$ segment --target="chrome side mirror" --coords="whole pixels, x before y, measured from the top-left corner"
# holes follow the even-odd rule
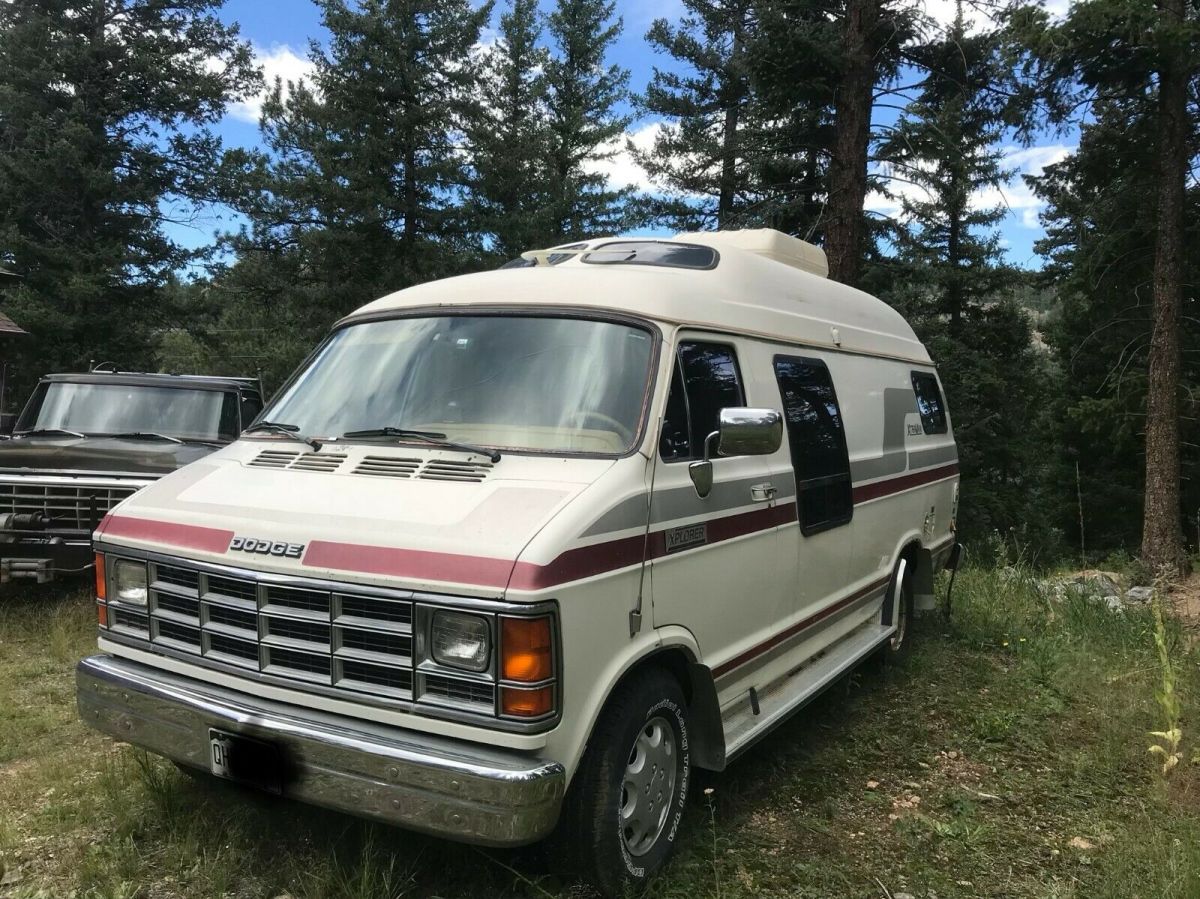
[[[717,451],[720,456],[768,455],[775,453],[781,447],[783,434],[783,422],[781,414],[775,410],[763,408],[731,407],[720,410]],[[706,440],[706,459],[708,449]]]
[[[730,407],[720,410],[718,428],[705,439],[703,460],[689,463],[689,474],[699,496],[703,498],[708,496],[713,486],[713,467],[711,459],[715,445],[716,454],[722,456],[771,455],[781,447],[783,432],[783,421],[780,413],[772,409],[741,407]]]

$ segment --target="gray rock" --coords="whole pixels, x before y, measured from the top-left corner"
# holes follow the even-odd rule
[[[1129,602],[1144,603],[1150,601],[1154,593],[1153,587],[1137,586],[1131,588],[1126,592],[1125,597]]]
[[[1125,604],[1121,597],[1117,595],[1108,595],[1103,597],[1103,600],[1110,610],[1119,612],[1124,610]]]

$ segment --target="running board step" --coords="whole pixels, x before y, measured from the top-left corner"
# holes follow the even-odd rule
[[[747,696],[740,699],[725,713],[723,721],[726,740],[726,759],[730,760],[772,730],[813,699],[883,643],[894,632],[894,627],[869,624],[849,634],[795,671],[756,693],[757,702],[753,704]]]

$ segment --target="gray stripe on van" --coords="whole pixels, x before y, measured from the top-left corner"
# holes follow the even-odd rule
[[[916,469],[928,467],[933,465],[954,462],[959,458],[956,444],[951,444],[912,452],[908,454],[908,464],[910,469]]]
[[[851,463],[852,480],[856,483],[875,479],[907,471],[917,470],[935,465],[957,461],[958,454],[956,445],[948,445],[911,452],[896,451],[877,457],[855,461]]]
[[[708,497],[700,498],[692,485],[658,491],[651,519],[651,525],[704,514],[716,514],[747,506],[753,502],[750,491],[752,486],[770,481],[777,489],[776,503],[792,501],[797,490],[793,472],[778,472],[769,477],[765,475],[715,483]],[[647,494],[641,494],[625,499],[607,511],[582,534],[583,538],[607,533],[645,527],[647,519]]]

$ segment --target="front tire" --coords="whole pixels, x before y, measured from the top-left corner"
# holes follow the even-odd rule
[[[683,692],[674,677],[659,668],[636,674],[612,698],[601,715],[569,791],[556,840],[578,870],[607,896],[618,896],[645,886],[666,862],[674,848],[686,800],[691,775],[687,707]]]

